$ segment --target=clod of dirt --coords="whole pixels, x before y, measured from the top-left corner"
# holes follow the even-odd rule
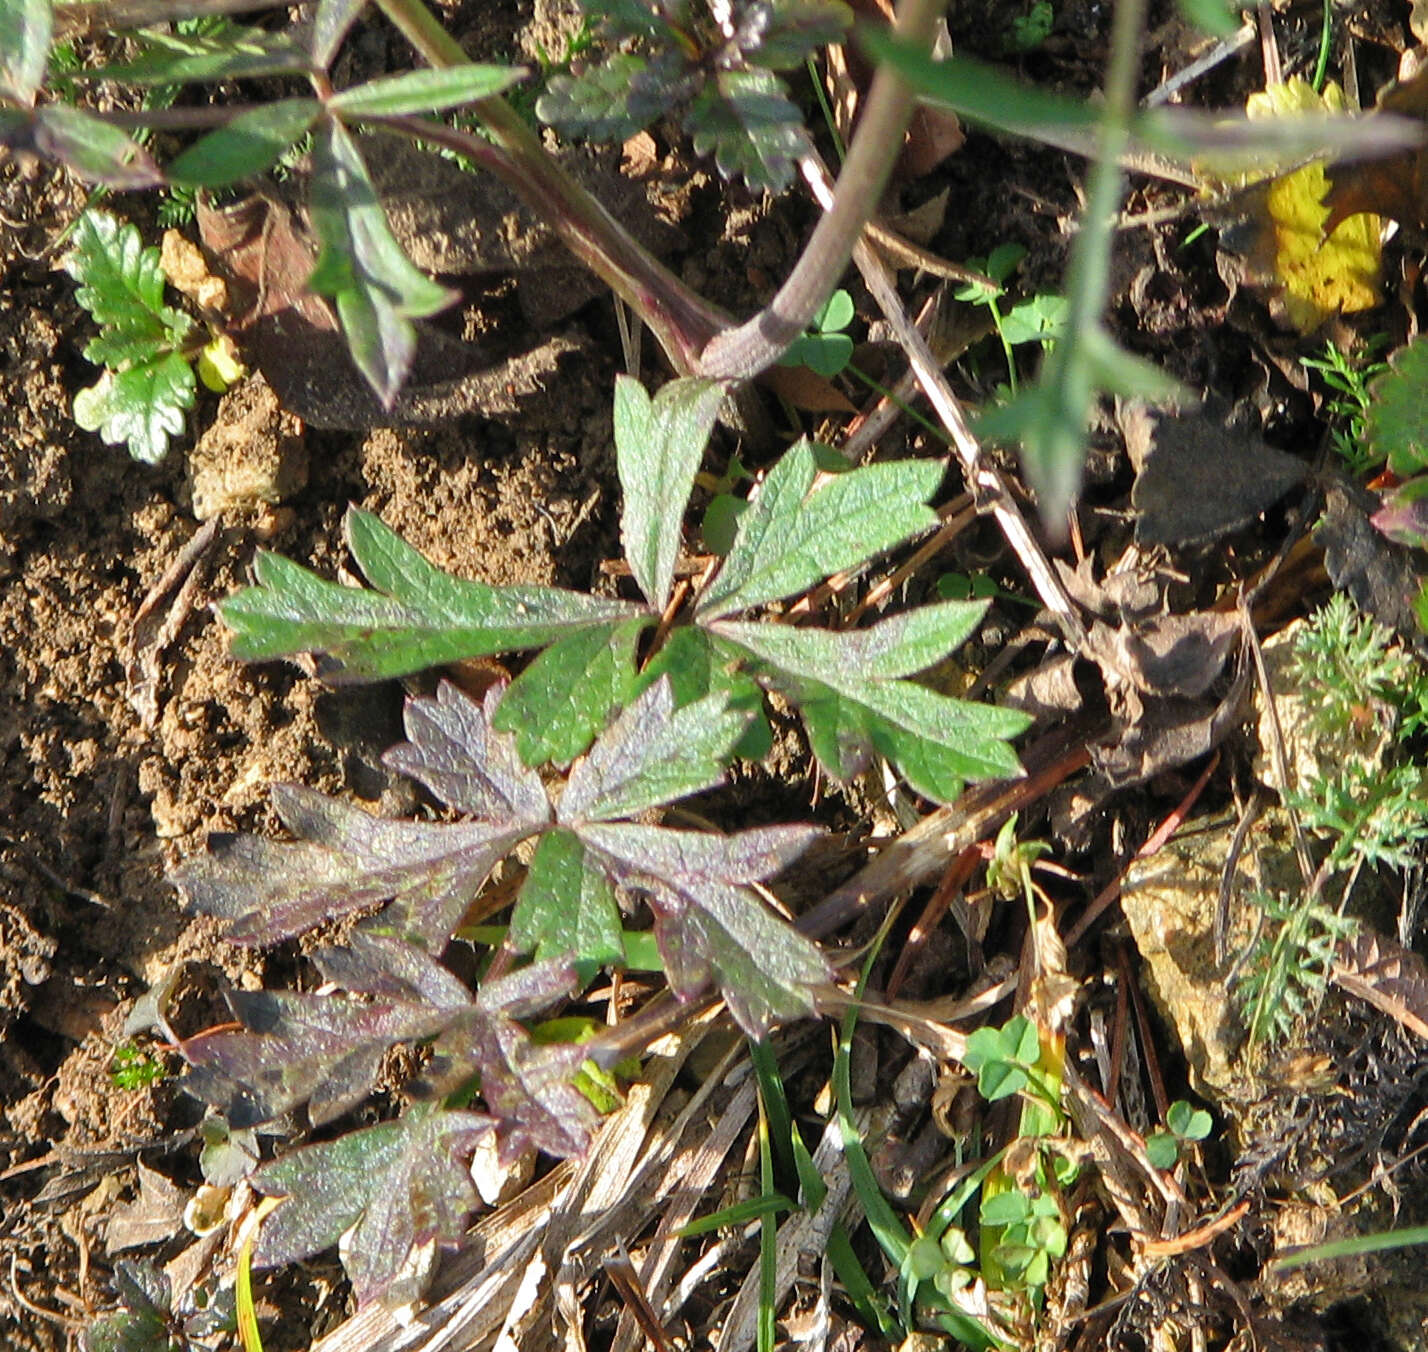
[[[28,1003],[28,992],[46,980],[50,974],[50,960],[54,957],[57,947],[55,941],[38,933],[17,909],[0,903],[0,1029],[5,1028]]]
[[[1218,1100],[1247,1098],[1252,1076],[1240,1055],[1244,1032],[1226,986],[1227,973],[1215,960],[1214,929],[1223,872],[1236,822],[1217,818],[1177,835],[1156,856],[1130,866],[1120,903],[1147,969],[1147,988],[1158,1010],[1178,1036],[1188,1063],[1191,1084],[1200,1092]],[[1256,884],[1250,870],[1256,866],[1288,887],[1297,883],[1288,818],[1273,810],[1260,817],[1239,860],[1235,876],[1236,887]],[[1250,939],[1250,922],[1232,894],[1228,950],[1237,954]]]
[[[219,402],[216,418],[199,438],[189,455],[188,470],[194,516],[203,521],[230,509],[249,509],[260,503],[277,504],[305,487],[308,479],[308,458],[298,418],[280,408],[277,396],[261,375],[256,373],[229,390]]]

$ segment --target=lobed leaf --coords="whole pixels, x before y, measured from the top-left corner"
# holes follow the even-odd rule
[[[388,920],[407,936],[436,953],[444,947],[461,914],[496,862],[518,841],[544,825],[539,817],[456,823],[429,823],[380,819],[299,785],[278,785],[273,790],[274,806],[297,840],[285,843],[251,835],[212,837],[208,854],[192,858],[170,876],[191,909],[231,921],[227,937],[241,944],[262,944],[299,934],[328,919],[396,901],[400,904]]]
[[[733,43],[745,61],[773,69],[791,69],[801,65],[818,50],[842,40],[853,19],[852,9],[837,0],[768,0],[764,3],[748,6],[735,28]]]
[[[852,568],[935,524],[937,516],[925,505],[943,479],[944,467],[939,461],[907,461],[879,464],[831,475],[815,487],[817,468],[813,446],[805,440],[796,444],[770,470],[757,497],[740,518],[732,550],[696,607],[696,618],[702,623],[792,595],[843,569]]]
[[[621,522],[622,547],[638,585],[656,612],[668,605],[689,497],[723,397],[722,387],[708,380],[682,379],[665,384],[652,400],[638,381],[622,375],[617,381],[614,404],[614,432],[618,472],[624,500]]]
[[[103,211],[85,210],[74,225],[73,246],[64,259],[64,268],[77,283],[76,298],[105,332],[85,348],[87,360],[116,367],[125,362],[153,360],[164,348],[176,346],[192,328],[188,316],[164,303],[165,282],[158,248],[144,245],[138,229]]]
[[[384,764],[421,782],[443,803],[487,822],[541,823],[550,817],[549,803],[541,779],[521,762],[513,737],[496,732],[491,724],[505,687],[494,686],[480,706],[450,682],[442,681],[434,696],[408,699],[403,716],[408,740],[386,751]]]
[[[1372,381],[1366,417],[1367,437],[1376,455],[1384,457],[1395,474],[1403,478],[1428,470],[1428,338],[1418,337],[1396,352],[1390,362],[1390,370]]]
[[[760,828],[726,836],[621,822],[582,824],[578,833],[619,885],[644,890],[656,915],[656,936],[671,989],[683,999],[693,998],[714,982],[741,1027],[752,1036],[761,1036],[774,1020],[809,1014],[813,1009],[812,986],[829,979],[828,965],[817,946],[787,922],[769,912],[747,885],[774,875],[799,855],[821,833],[810,825]]]
[[[115,371],[107,368],[97,383],[77,393],[73,405],[74,421],[84,430],[98,432],[105,444],[127,444],[131,457],[155,465],[166,456],[170,438],[184,432],[186,410],[192,406],[197,388],[192,370],[181,354],[171,352],[157,360]]]
[[[559,638],[535,659],[508,688],[495,714],[495,725],[502,731],[514,734],[521,758],[529,767],[549,763],[564,767],[588,748],[593,738],[628,701],[636,685],[635,649],[641,632],[649,622],[648,616],[591,626]]]
[[[267,1267],[290,1263],[332,1246],[350,1229],[351,1237],[342,1259],[360,1307],[380,1298],[401,1306],[420,1296],[435,1245],[453,1245],[461,1239],[466,1220],[480,1202],[467,1163],[475,1142],[490,1129],[490,1119],[472,1112],[417,1108],[399,1119],[293,1152],[259,1170],[252,1180],[258,1191],[287,1199],[262,1225],[255,1252],[255,1263]]]
[[[697,154],[713,154],[720,173],[727,179],[742,177],[751,189],[781,192],[791,183],[797,162],[811,148],[799,109],[792,103],[781,80],[767,69],[754,68],[720,70],[694,97],[683,120]]]
[[[917,791],[942,803],[956,797],[965,779],[1008,778],[1021,773],[1008,739],[1024,731],[1030,720],[1021,712],[957,700],[900,677],[923,666],[944,639],[964,632],[977,607],[954,602],[955,612],[933,606],[882,622],[868,630],[841,633],[754,623],[722,622],[713,628],[717,637],[741,648],[759,660],[753,673],[760,681],[784,692],[800,709],[815,756],[834,777],[844,780],[865,767],[874,749],[892,760]]]
[[[220,615],[233,632],[232,651],[240,658],[257,660],[315,651],[329,656],[323,675],[336,679],[380,680],[455,661],[542,646],[572,631],[640,614],[638,607],[549,587],[497,587],[453,577],[436,568],[373,515],[352,509],[345,524],[353,556],[377,591],[340,587],[277,555],[260,554],[254,568],[259,583],[220,604]]]
[[[676,628],[663,645],[644,666],[640,678],[647,688],[663,677],[668,680],[678,709],[711,695],[724,696],[730,713],[742,713],[749,719],[748,726],[733,750],[736,757],[760,761],[772,748],[772,732],[765,709],[763,689],[746,673],[747,656],[731,645],[719,645],[708,630],[695,624]]]
[[[222,1029],[201,1034],[183,1043],[183,1053],[191,1068],[185,1083],[186,1091],[218,1107],[231,1126],[245,1129],[271,1120],[305,1102],[313,1126],[327,1123],[360,1103],[372,1089],[386,1053],[393,1045],[434,1037],[454,1022],[461,1007],[395,1000],[362,1000],[339,994],[310,995],[291,992],[232,992],[228,998],[245,1031]]]
[[[354,142],[341,124],[332,119],[321,126],[314,142],[308,211],[322,248],[307,285],[313,292],[333,298],[353,359],[385,407],[391,407],[409,369],[415,352],[416,334],[411,320],[434,314],[456,300],[456,294],[432,281],[412,264],[391,232],[386,216]]]
[[[622,141],[659,119],[693,91],[697,77],[687,69],[677,47],[650,56],[618,51],[580,71],[552,75],[536,103],[536,111],[541,120],[574,138],[602,141]]]
[[[185,186],[217,188],[265,171],[273,165],[293,143],[306,134],[321,113],[321,103],[311,98],[295,98],[275,101],[235,116],[231,121],[209,133],[180,153],[166,168],[169,181]]]
[[[435,112],[498,95],[524,78],[527,73],[524,69],[477,63],[465,63],[434,69],[426,69],[375,79],[342,91],[327,100],[328,110],[350,119],[391,116]]]
[[[538,1043],[516,1019],[532,1016],[571,991],[574,973],[568,965],[542,961],[483,984],[476,997],[476,1008],[460,1017],[432,1046],[431,1073],[448,1091],[479,1080],[482,1100],[497,1120],[502,1159],[511,1160],[530,1148],[565,1157],[582,1155],[600,1114],[574,1083],[586,1056],[575,1045]]]
[[[748,712],[729,710],[727,696],[718,693],[676,710],[670,680],[662,677],[628,706],[571,775],[558,808],[559,819],[568,824],[628,817],[720,784],[733,751],[751,721]]]

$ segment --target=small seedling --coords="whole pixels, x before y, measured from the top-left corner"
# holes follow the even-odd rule
[[[85,359],[105,368],[98,382],[74,396],[74,420],[87,431],[97,431],[107,444],[126,443],[133,458],[152,464],[165,458],[171,437],[182,432],[197,389],[192,363],[213,342],[213,335],[195,336],[195,324],[186,313],[164,303],[165,282],[157,248],[144,245],[135,226],[121,225],[110,213],[89,209],[79,217],[64,267],[79,284],[77,299],[100,326],[100,333],[84,347]]]
[[[1040,294],[1015,302],[1007,309],[1003,308],[1007,292],[1004,284],[1025,255],[1026,250],[1018,244],[1008,243],[997,247],[984,259],[969,259],[967,266],[984,274],[996,284],[992,288],[981,282],[967,283],[955,293],[955,298],[963,302],[985,306],[989,311],[1003,349],[1008,369],[1008,389],[1013,396],[1018,392],[1018,384],[1014,347],[1028,343],[1039,343],[1045,352],[1060,334],[1066,321],[1067,303],[1063,297]]]
[[[1146,1140],[1146,1152],[1152,1164],[1163,1170],[1171,1169],[1178,1161],[1182,1147],[1189,1143],[1198,1142],[1207,1138],[1213,1125],[1210,1113],[1203,1109],[1196,1109],[1185,1100],[1176,1100],[1167,1108],[1165,1129],[1151,1134]]]
[[[1296,639],[1291,677],[1302,694],[1313,733],[1330,752],[1314,758],[1313,773],[1286,795],[1304,828],[1326,848],[1313,885],[1297,896],[1260,892],[1253,898],[1268,922],[1253,947],[1238,990],[1252,1041],[1283,1039],[1322,995],[1336,945],[1354,933],[1357,923],[1343,911],[1349,899],[1346,893],[1329,905],[1330,887],[1342,890],[1365,868],[1412,868],[1428,832],[1428,808],[1423,799],[1424,769],[1412,752],[1411,739],[1428,724],[1428,675],[1387,629],[1361,614],[1341,592],[1316,614]]]
[[[150,1087],[165,1078],[168,1072],[162,1059],[144,1051],[130,1042],[115,1048],[110,1067],[110,1078],[115,1087],[128,1092]]]
[[[977,1076],[978,1091],[991,1103],[1027,1090],[1036,1079],[1038,1088],[1033,1090],[1054,1104],[1058,1101],[1041,1085],[1037,1064],[1041,1052],[1039,1036],[1035,1025],[1023,1015],[1016,1015],[1001,1028],[988,1026],[977,1030],[968,1037],[963,1064]]]
[[[212,1346],[214,1337],[236,1332],[234,1293],[230,1288],[214,1294],[202,1285],[191,1286],[175,1303],[169,1278],[147,1260],[122,1260],[115,1266],[114,1283],[122,1309],[92,1321],[79,1335],[81,1352],[198,1352],[199,1348]]]
[[[854,303],[847,292],[841,289],[834,292],[815,317],[811,332],[796,340],[780,360],[780,366],[805,366],[826,379],[831,379],[846,368],[853,354],[853,341],[844,331],[854,318]]]
[[[1330,341],[1326,344],[1322,356],[1301,358],[1301,365],[1317,374],[1330,392],[1324,403],[1324,411],[1331,421],[1332,446],[1351,476],[1360,479],[1385,458],[1369,444],[1367,429],[1370,401],[1370,383],[1390,369],[1386,362],[1374,359],[1373,353],[1382,349],[1385,340],[1380,336],[1366,345],[1362,358],[1356,361]]]
[[[1009,47],[1013,53],[1029,53],[1042,45],[1051,34],[1055,19],[1055,10],[1049,0],[1035,0],[1028,11],[1012,20],[1009,31]]]

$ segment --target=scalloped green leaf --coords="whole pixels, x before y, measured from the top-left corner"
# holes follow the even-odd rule
[[[756,68],[722,70],[695,95],[683,119],[697,154],[712,154],[720,173],[727,179],[742,178],[752,189],[782,192],[793,180],[798,160],[811,149],[801,113],[788,97],[784,83],[768,69]]]
[[[157,360],[118,371],[106,370],[96,384],[76,394],[73,406],[74,421],[85,430],[98,432],[105,444],[126,444],[133,458],[155,465],[166,456],[170,438],[184,432],[186,412],[193,404],[197,386],[192,369],[182,355],[171,353]]]
[[[1375,452],[1384,457],[1395,474],[1406,478],[1428,469],[1428,337],[1419,336],[1390,358],[1390,369],[1370,384],[1366,424],[1368,438]]]

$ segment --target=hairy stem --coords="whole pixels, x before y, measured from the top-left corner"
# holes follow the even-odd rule
[[[551,223],[574,253],[631,305],[656,334],[677,371],[725,380],[745,380],[768,368],[805,329],[831,293],[879,199],[911,113],[913,97],[902,77],[885,65],[879,69],[838,183],[833,207],[820,222],[789,277],[769,307],[736,328],[723,311],[697,296],[635,241],[612,216],[548,154],[538,138],[502,97],[481,100],[472,105],[504,157],[478,156]],[[379,7],[430,64],[441,67],[464,62],[467,56],[421,0],[378,0]],[[928,44],[941,9],[940,0],[901,0],[894,33],[905,40]],[[432,128],[424,135],[458,149],[463,134]]]
[[[602,278],[650,326],[679,374],[694,374],[701,349],[730,323],[728,315],[696,294],[628,234],[624,227],[547,152],[540,140],[503,98],[493,97],[474,102],[473,109],[493,138],[494,145],[435,123],[413,119],[422,137],[464,152],[498,175],[550,224],[580,261]],[[378,0],[379,7],[428,62],[437,68],[463,63],[469,58],[420,0]]]

